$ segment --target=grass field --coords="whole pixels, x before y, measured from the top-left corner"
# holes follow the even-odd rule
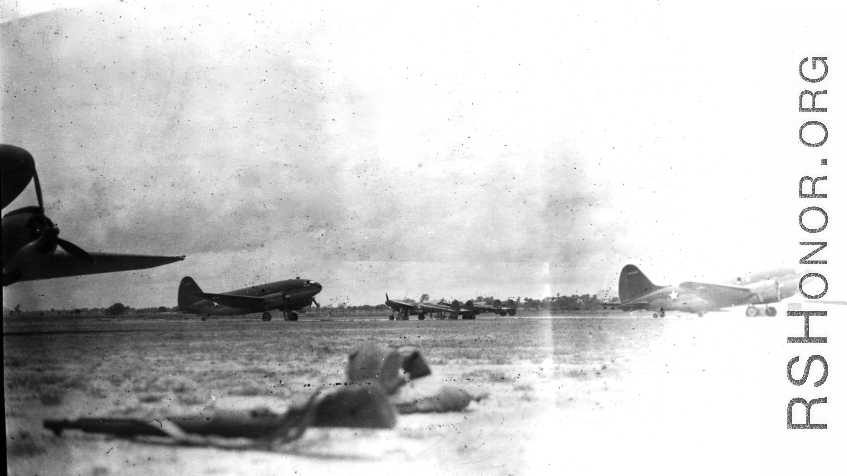
[[[325,474],[329,473],[528,474],[559,467],[588,471],[596,465],[624,464],[608,455],[627,455],[635,463],[649,461],[647,434],[673,445],[670,434],[683,419],[707,424],[715,415],[703,410],[692,415],[690,408],[718,378],[744,379],[732,358],[716,358],[718,351],[739,343],[733,333],[725,333],[727,319],[667,319],[633,318],[620,314],[615,317],[567,318],[488,318],[471,321],[388,321],[384,316],[331,321],[263,322],[255,318],[200,319],[180,316],[82,317],[55,319],[4,320],[4,377],[8,474]],[[277,411],[304,400],[319,387],[343,382],[347,354],[363,343],[418,346],[434,374],[413,384],[421,389],[448,383],[490,395],[461,413],[402,415],[395,430],[309,430],[301,440],[268,452],[179,447],[121,440],[105,436],[69,432],[59,439],[41,428],[42,419],[90,416],[120,416],[141,418],[214,408],[250,408],[263,405]],[[743,325],[754,333],[763,320],[746,320]]]

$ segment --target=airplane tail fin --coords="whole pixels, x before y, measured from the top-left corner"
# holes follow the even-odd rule
[[[179,309],[185,309],[203,299],[201,295],[203,292],[194,280],[190,277],[186,276],[181,280],[178,293],[178,305]]]
[[[619,282],[619,296],[622,303],[625,303],[629,301],[661,288],[661,286],[654,285],[635,265],[628,264],[621,271]]]

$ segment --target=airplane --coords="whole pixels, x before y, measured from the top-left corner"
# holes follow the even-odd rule
[[[426,317],[424,312],[419,304],[407,299],[400,301],[391,300],[386,292],[386,299],[385,304],[393,311],[389,317],[390,321],[395,319],[395,312],[401,314],[396,317],[399,320],[409,320],[409,314],[417,314],[419,320],[423,320]]]
[[[410,314],[416,314],[419,320],[425,319],[425,314],[447,313],[450,319],[456,319],[460,316],[464,319],[475,319],[476,313],[474,309],[473,301],[467,301],[463,307],[459,301],[455,300],[449,305],[443,300],[439,302],[424,301],[420,303],[416,303],[408,300],[400,301],[391,300],[386,292],[386,299],[385,304],[392,309],[392,313],[389,317],[390,321],[395,319],[395,312],[399,312],[398,320],[408,320]]]
[[[433,314],[437,313],[441,314],[446,313],[449,319],[454,320],[460,317],[463,319],[476,319],[476,315],[480,312],[475,307],[474,302],[470,300],[463,304],[458,300],[454,300],[449,304],[442,299],[439,303],[428,302],[422,303],[422,307],[429,312]]]
[[[656,286],[634,265],[628,264],[621,271],[619,282],[620,309],[627,311],[634,310],[649,310],[656,311],[652,317],[664,317],[666,311],[681,311],[697,313],[701,318],[706,312],[720,310],[727,307],[748,305],[745,314],[751,318],[760,314],[757,304],[765,304],[765,314],[771,317],[776,315],[776,309],[766,304],[776,303],[797,293],[800,274],[789,268],[781,268],[736,278],[733,284],[714,284],[694,282],[684,282],[675,286]]]
[[[208,316],[217,315],[242,315],[262,312],[262,321],[270,321],[272,316],[269,311],[277,309],[284,312],[285,321],[297,321],[299,316],[295,311],[314,304],[320,308],[314,297],[322,290],[322,286],[314,281],[297,278],[248,287],[223,293],[205,293],[191,277],[184,277],[180,283],[178,294],[178,311]],[[200,319],[205,321],[206,317]]]
[[[8,286],[18,282],[151,268],[184,260],[185,256],[153,256],[145,255],[87,252],[78,246],[59,237],[59,228],[45,215],[40,184],[32,155],[22,148],[0,143],[0,175],[2,179],[1,208],[6,208],[33,180],[39,206],[29,206],[9,212],[2,219],[2,243],[3,265],[2,286]]]
[[[494,300],[493,305],[489,305],[480,301],[472,301],[477,314],[485,312],[489,312],[500,315],[502,317],[508,315],[513,317],[516,313],[516,303],[511,299],[506,302],[505,308],[500,300]]]

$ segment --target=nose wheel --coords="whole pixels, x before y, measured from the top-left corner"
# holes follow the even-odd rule
[[[747,317],[755,317],[759,315],[759,309],[754,306],[750,306],[746,309],[745,313]]]
[[[270,321],[272,317],[270,313],[268,312],[264,312],[261,317],[262,319],[262,321]]]
[[[773,317],[777,315],[777,310],[773,307],[770,306],[766,308],[765,311],[766,316],[771,317]]]

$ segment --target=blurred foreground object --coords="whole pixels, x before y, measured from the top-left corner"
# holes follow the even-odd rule
[[[450,385],[435,387],[412,388],[403,386],[411,380],[431,375],[431,370],[418,350],[412,346],[388,347],[372,345],[365,345],[350,354],[347,369],[348,383],[375,381],[382,384],[391,402],[400,414],[416,413],[461,411],[469,405],[471,401],[479,401],[487,397],[488,393],[474,394],[458,387]]]
[[[198,446],[240,446],[221,442],[213,437],[259,439],[261,444],[284,443],[299,439],[308,427],[393,428],[396,422],[395,414],[381,385],[373,381],[364,381],[336,390],[322,390],[317,392],[303,405],[293,407],[284,414],[277,414],[263,408],[246,412],[220,411],[145,421],[121,418],[83,418],[75,420],[45,420],[44,427],[60,436],[64,430],[75,429],[90,433],[102,433],[122,437],[152,436],[169,438],[179,444]]]

